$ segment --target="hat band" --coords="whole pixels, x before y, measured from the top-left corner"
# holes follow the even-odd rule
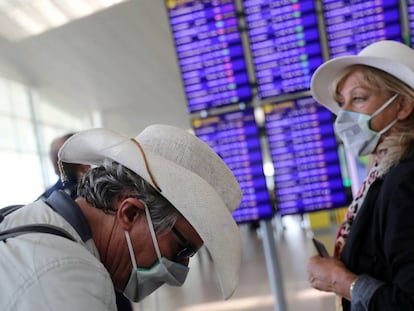
[[[145,153],[142,147],[138,141],[134,138],[131,138],[131,141],[135,143],[138,147],[142,155],[145,165],[147,171],[155,188],[161,193],[162,191],[161,189],[156,182],[152,173],[149,167]]]
[[[58,165],[59,172],[61,180],[63,184],[67,182],[68,180],[66,173],[64,169],[62,161],[59,159],[57,163]]]

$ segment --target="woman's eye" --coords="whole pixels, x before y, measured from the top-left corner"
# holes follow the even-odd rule
[[[362,102],[366,99],[364,97],[360,97],[356,96],[357,97],[353,97],[353,101],[356,102]]]

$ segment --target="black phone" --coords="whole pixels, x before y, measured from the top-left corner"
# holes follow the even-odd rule
[[[330,257],[330,256],[326,248],[323,243],[318,240],[314,238],[312,238],[313,243],[318,253],[321,257]]]

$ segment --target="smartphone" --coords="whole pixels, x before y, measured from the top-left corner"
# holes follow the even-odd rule
[[[314,238],[312,238],[313,243],[318,253],[321,257],[330,257],[328,252],[326,248],[323,243],[318,240]]]

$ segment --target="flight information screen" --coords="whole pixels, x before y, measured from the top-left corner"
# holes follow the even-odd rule
[[[411,45],[413,48],[414,44],[414,0],[407,0],[407,5],[408,5],[407,9],[408,13],[409,26],[411,37]]]
[[[275,187],[278,213],[282,215],[291,214],[299,214],[319,210],[346,206],[347,202],[347,196],[343,182],[336,139],[334,133],[331,113],[309,97],[290,101],[264,105],[265,119],[265,125],[274,171]]]
[[[223,0],[215,0],[213,1],[166,1],[172,34],[187,99],[188,111],[194,112],[227,105],[250,101],[252,97],[251,85],[248,76],[236,11],[235,1]]]
[[[315,4],[314,0],[281,0],[277,1],[271,0],[245,0],[243,4],[245,13],[251,52],[258,86],[258,96],[263,99],[285,94],[309,89],[311,77],[314,71],[323,61]]]
[[[402,35],[398,0],[322,0],[323,6],[325,25],[330,53],[332,58],[345,55],[356,54],[362,49],[368,45],[374,42],[387,39],[401,41]]]
[[[204,118],[196,118],[192,120],[192,125],[196,135],[212,147],[230,168],[241,186],[243,197],[240,207],[233,212],[233,216],[238,223],[249,222],[271,218],[274,214],[274,209],[271,202],[269,193],[267,189],[263,166],[259,134],[252,109],[245,110]]]

